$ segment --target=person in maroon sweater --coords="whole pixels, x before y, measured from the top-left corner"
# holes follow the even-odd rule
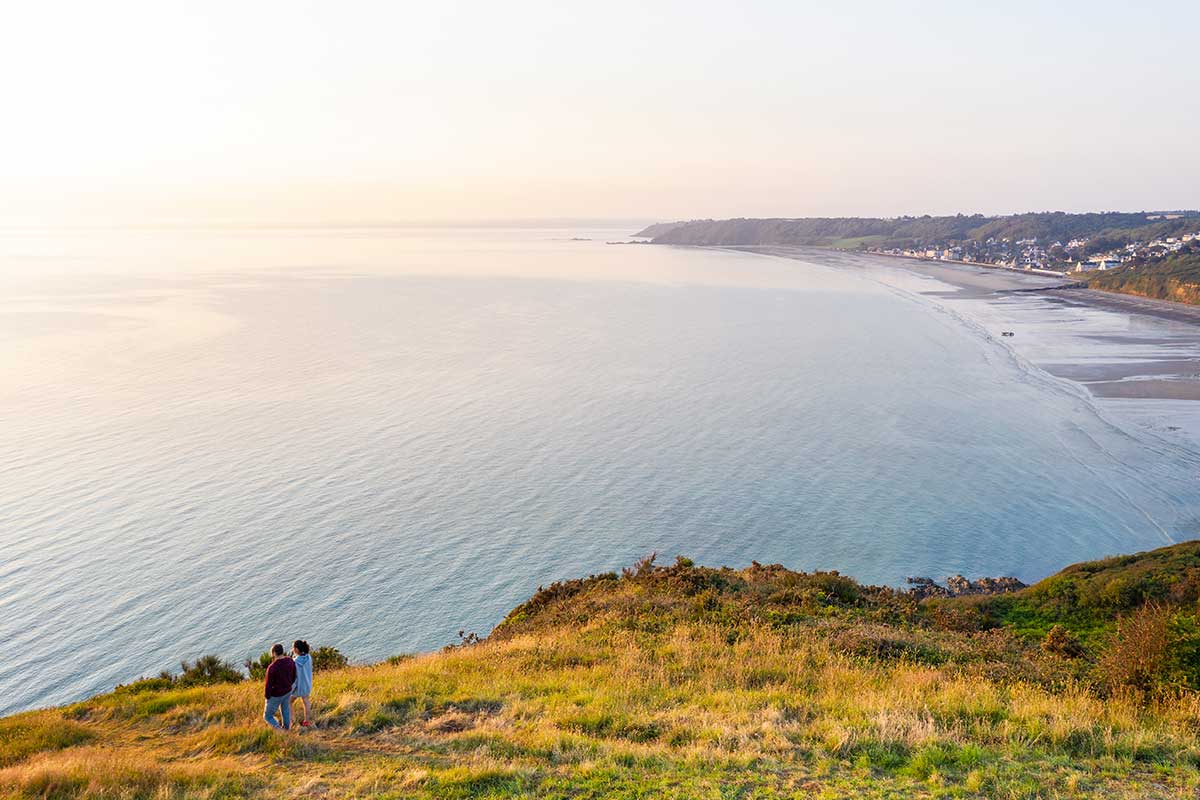
[[[264,720],[273,727],[283,730],[289,730],[291,723],[291,694],[296,675],[295,661],[285,655],[283,645],[276,642],[271,649],[273,660],[267,669],[265,683],[265,701]],[[276,720],[276,713],[282,716],[282,726]]]

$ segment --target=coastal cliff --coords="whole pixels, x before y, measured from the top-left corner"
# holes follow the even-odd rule
[[[318,670],[315,682],[316,727],[283,735],[263,726],[261,686],[214,669],[208,684],[161,678],[139,681],[77,704],[0,719],[0,798],[411,797],[415,798],[1036,797],[1176,798],[1193,796],[1200,785],[1200,749],[1194,733],[1198,714],[1200,541],[1145,553],[1075,565],[1028,588],[1008,582],[952,581],[929,595],[861,584],[836,572],[803,573],[756,563],[743,569],[702,567],[683,558],[663,567],[650,558],[623,571],[542,586],[484,639],[468,635],[444,652],[399,657],[371,666]]]
[[[1193,305],[1200,304],[1200,254],[1180,254],[1169,257],[1158,263],[1124,267],[1091,275],[1086,283],[1089,288]]]

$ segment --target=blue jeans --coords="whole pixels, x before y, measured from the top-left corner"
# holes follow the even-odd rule
[[[265,702],[264,719],[269,725],[278,729],[286,730],[290,729],[291,721],[291,693],[280,696],[267,698]],[[282,726],[277,723],[275,718],[277,713],[282,713]]]

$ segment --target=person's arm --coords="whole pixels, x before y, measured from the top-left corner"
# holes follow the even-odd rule
[[[271,697],[269,689],[271,678],[271,671],[275,664],[273,661],[267,668],[265,674],[264,695],[267,700]]]

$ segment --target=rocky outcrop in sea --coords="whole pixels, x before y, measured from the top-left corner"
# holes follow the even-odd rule
[[[968,595],[992,595],[1012,592],[1026,587],[1028,585],[1013,577],[985,577],[972,581],[961,575],[955,575],[947,578],[944,585],[940,585],[930,578],[910,576],[906,578],[909,593],[920,599],[932,597],[954,597]]]

